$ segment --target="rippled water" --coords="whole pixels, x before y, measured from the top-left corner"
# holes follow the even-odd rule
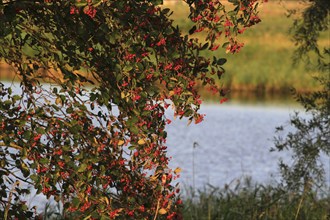
[[[222,186],[240,178],[244,176],[250,176],[255,181],[261,183],[270,183],[279,180],[278,160],[281,157],[286,161],[290,162],[291,158],[289,153],[270,152],[275,134],[275,128],[278,126],[288,124],[289,116],[294,113],[294,108],[286,106],[277,107],[275,106],[253,106],[234,104],[228,104],[224,105],[203,105],[202,112],[206,114],[205,121],[197,125],[192,124],[188,126],[186,121],[174,120],[168,127],[168,142],[167,142],[169,154],[173,156],[170,166],[174,168],[178,166],[182,168],[181,183],[185,186],[194,186],[199,189],[208,183],[214,186]],[[330,159],[325,157],[323,159],[326,167],[329,184],[330,169],[329,167]],[[194,148],[194,142],[199,144]]]

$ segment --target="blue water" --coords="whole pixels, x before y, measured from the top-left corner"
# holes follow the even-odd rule
[[[188,127],[186,121],[175,120],[167,127],[168,135],[168,140],[167,144],[169,153],[172,157],[171,165],[173,168],[178,167],[182,167],[181,184],[185,186],[193,186],[197,188],[201,188],[208,184],[215,186],[223,186],[231,183],[235,185],[236,179],[241,179],[247,176],[252,178],[253,181],[261,183],[275,183],[280,181],[278,162],[280,157],[289,164],[292,163],[290,152],[269,152],[274,145],[275,128],[282,125],[287,125],[291,114],[298,110],[303,111],[295,106],[271,106],[257,105],[224,104],[222,105],[204,105],[200,111],[206,114],[205,121],[200,124],[190,124]],[[328,185],[330,185],[330,157],[322,157],[326,172]],[[305,113],[301,113],[302,116],[307,117]],[[198,143],[194,149],[194,142]]]

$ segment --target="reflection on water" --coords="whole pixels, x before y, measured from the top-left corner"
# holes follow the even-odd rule
[[[288,92],[280,93],[268,93],[270,94],[262,93],[255,93],[233,92],[229,93],[229,99],[232,103],[243,104],[257,105],[266,106],[279,106],[283,107],[287,106],[296,108],[301,108],[301,107],[297,101],[296,101],[292,92],[286,91]]]
[[[227,94],[228,96],[228,101],[226,102],[238,105],[248,105],[269,106],[273,107],[276,106],[283,107],[290,106],[288,107],[293,107],[296,109],[300,109],[302,108],[300,104],[296,101],[295,96],[294,96],[292,91],[288,91],[281,93],[267,93],[263,92],[261,93],[253,92],[235,91],[231,91]],[[206,101],[206,103],[212,104],[217,103],[219,103],[219,97],[213,95],[209,93],[203,93],[202,95]]]

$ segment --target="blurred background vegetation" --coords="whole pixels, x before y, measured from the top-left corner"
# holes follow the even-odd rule
[[[259,16],[262,22],[246,30],[237,40],[246,44],[238,54],[226,54],[224,49],[219,49],[214,52],[208,51],[203,54],[212,57],[224,57],[229,60],[224,66],[226,73],[219,83],[229,89],[234,93],[254,94],[263,95],[288,95],[293,87],[300,92],[309,92],[317,90],[320,86],[312,78],[315,74],[313,71],[307,73],[303,62],[295,66],[292,65],[292,58],[295,48],[289,32],[293,24],[293,19],[288,17],[288,10],[294,10],[301,9],[308,6],[299,1],[269,1],[259,6],[260,10]],[[172,16],[174,23],[180,27],[184,32],[188,32],[193,24],[187,18],[189,14],[189,7],[183,7],[183,1],[167,0],[165,6],[171,8],[174,12]],[[323,32],[318,40],[321,47],[329,45],[329,33]],[[202,33],[197,35],[202,41],[204,37]]]
[[[225,49],[221,48],[216,51],[205,51],[203,55],[209,56],[211,58],[214,56],[227,58],[228,62],[224,66],[226,73],[223,78],[219,79],[219,84],[232,91],[231,95],[241,99],[248,95],[269,96],[283,96],[289,94],[293,87],[300,92],[310,92],[319,89],[319,85],[311,77],[316,74],[311,71],[307,73],[303,63],[295,66],[292,65],[292,58],[295,46],[291,39],[289,31],[293,23],[293,19],[288,17],[288,10],[294,10],[306,7],[306,4],[303,4],[299,1],[270,1],[259,6],[260,16],[262,22],[246,30],[237,40],[241,42],[245,45],[238,54],[226,54]],[[189,11],[189,7],[186,7],[184,2],[180,0],[164,0],[164,7],[168,7],[174,12],[172,16],[175,25],[178,25],[186,34],[194,24],[188,19]],[[0,80],[11,80],[13,77],[13,72],[8,70],[8,66],[0,62]],[[329,45],[329,34],[325,32],[320,35],[319,42],[320,46],[325,46]],[[202,32],[195,35],[203,42],[204,37]],[[212,98],[210,94],[202,92],[206,98]]]

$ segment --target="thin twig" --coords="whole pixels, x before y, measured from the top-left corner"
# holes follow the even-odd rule
[[[159,211],[160,199],[158,199],[156,211],[155,215],[153,220],[156,220],[157,219],[158,211]]]
[[[4,220],[7,220],[8,218],[8,213],[10,208],[12,196],[14,191],[15,191],[15,187],[19,185],[20,182],[18,181],[16,181],[11,190],[9,194],[8,201],[8,202],[5,208],[4,216]]]
[[[8,147],[13,148],[18,150],[22,150],[23,148],[20,146],[12,142],[11,142]],[[4,145],[6,144],[2,141],[0,141],[0,146],[5,147],[8,145]],[[1,136],[0,136],[1,139],[3,137]]]

